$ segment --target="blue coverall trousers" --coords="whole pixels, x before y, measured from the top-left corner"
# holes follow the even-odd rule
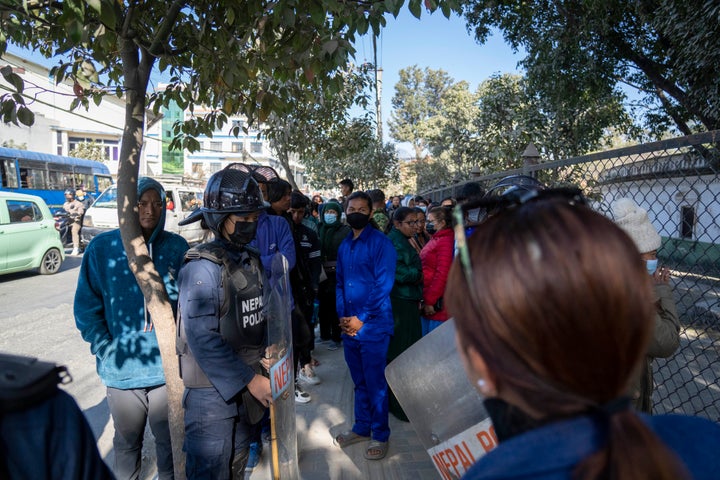
[[[358,435],[369,436],[375,440],[383,442],[387,441],[390,435],[388,412],[388,387],[384,372],[386,365],[386,358],[390,339],[390,335],[383,335],[376,339],[368,339],[358,340],[354,337],[343,335],[343,342],[345,359],[355,386],[354,411],[355,418],[352,430]]]

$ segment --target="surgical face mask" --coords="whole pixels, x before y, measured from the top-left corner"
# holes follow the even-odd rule
[[[646,260],[646,267],[649,274],[652,275],[656,272],[658,264],[658,259],[654,259],[650,260]]]
[[[325,213],[323,216],[324,222],[327,224],[334,224],[337,220],[337,214],[331,213]]]
[[[436,231],[435,224],[432,222],[426,222],[426,230],[429,234],[433,234],[437,232]]]
[[[418,206],[418,209],[419,207],[421,211],[426,212],[427,208],[426,206],[422,205]]]
[[[480,213],[481,209],[480,208],[476,208],[468,211],[468,221],[474,223],[479,221],[480,217]]]
[[[258,221],[254,221],[252,222],[235,222],[234,231],[229,234],[229,238],[232,243],[236,245],[247,245],[255,238]]]
[[[346,215],[347,222],[350,226],[352,228],[356,230],[360,230],[366,227],[370,220],[370,215],[366,215],[360,212],[351,213]]]

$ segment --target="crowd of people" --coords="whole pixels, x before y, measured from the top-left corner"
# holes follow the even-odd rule
[[[320,383],[313,352],[315,348],[342,349],[355,389],[352,427],[334,437],[339,448],[364,442],[366,460],[385,458],[390,440],[389,414],[408,420],[383,375],[387,364],[452,316],[456,319],[458,348],[470,380],[483,397],[501,444],[470,469],[467,478],[708,478],[717,470],[720,427],[700,419],[639,414],[652,412],[652,358],[671,356],[679,346],[679,321],[669,285],[669,272],[656,261],[661,239],[645,211],[628,198],[613,204],[614,222],[586,207],[580,193],[548,189],[532,178],[504,179],[486,193],[479,184],[467,183],[455,198],[386,198],[382,190],[356,191],[350,178],[340,182],[342,197],[327,199],[302,195],[268,167],[232,164],[209,178],[202,207],[184,222],[201,221],[215,239],[191,248],[180,236],[163,230],[167,202],[162,185],[146,177],[138,181],[138,214],[146,245],[166,289],[178,323],[178,350],[184,387],[186,473],[188,478],[237,478],[258,463],[269,427],[267,410],[273,399],[268,375],[267,294],[279,280],[272,262],[279,252],[287,260],[292,296],[290,304],[297,403],[311,402],[311,386]],[[107,388],[108,404],[115,428],[113,474],[118,478],[137,478],[140,471],[143,433],[148,421],[155,437],[159,478],[173,478],[173,463],[167,419],[167,395],[158,344],[142,293],[129,269],[118,230],[95,237],[83,257],[75,300],[75,323],[97,359],[97,372]]]

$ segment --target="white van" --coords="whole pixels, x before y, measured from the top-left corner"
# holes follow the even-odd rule
[[[190,215],[193,211],[202,206],[203,200],[203,190],[197,187],[177,184],[163,184],[168,202],[168,208],[166,212],[165,230],[180,234],[191,244],[203,241],[206,231],[201,228],[201,222],[195,222],[181,227],[177,223]],[[118,228],[117,205],[117,185],[112,185],[102,193],[85,213],[83,220],[83,226],[81,231],[82,241],[87,243],[99,233]]]

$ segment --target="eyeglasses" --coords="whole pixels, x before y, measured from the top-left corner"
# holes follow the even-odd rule
[[[480,304],[474,282],[473,271],[464,224],[464,212],[478,208],[483,208],[495,215],[511,209],[517,208],[528,203],[533,203],[544,200],[563,200],[572,205],[586,205],[587,201],[579,188],[558,188],[539,190],[519,190],[508,192],[503,196],[485,197],[479,200],[457,205],[453,210],[453,215],[455,222],[454,232],[455,232],[456,247],[465,279],[470,291],[471,302],[476,305]]]

